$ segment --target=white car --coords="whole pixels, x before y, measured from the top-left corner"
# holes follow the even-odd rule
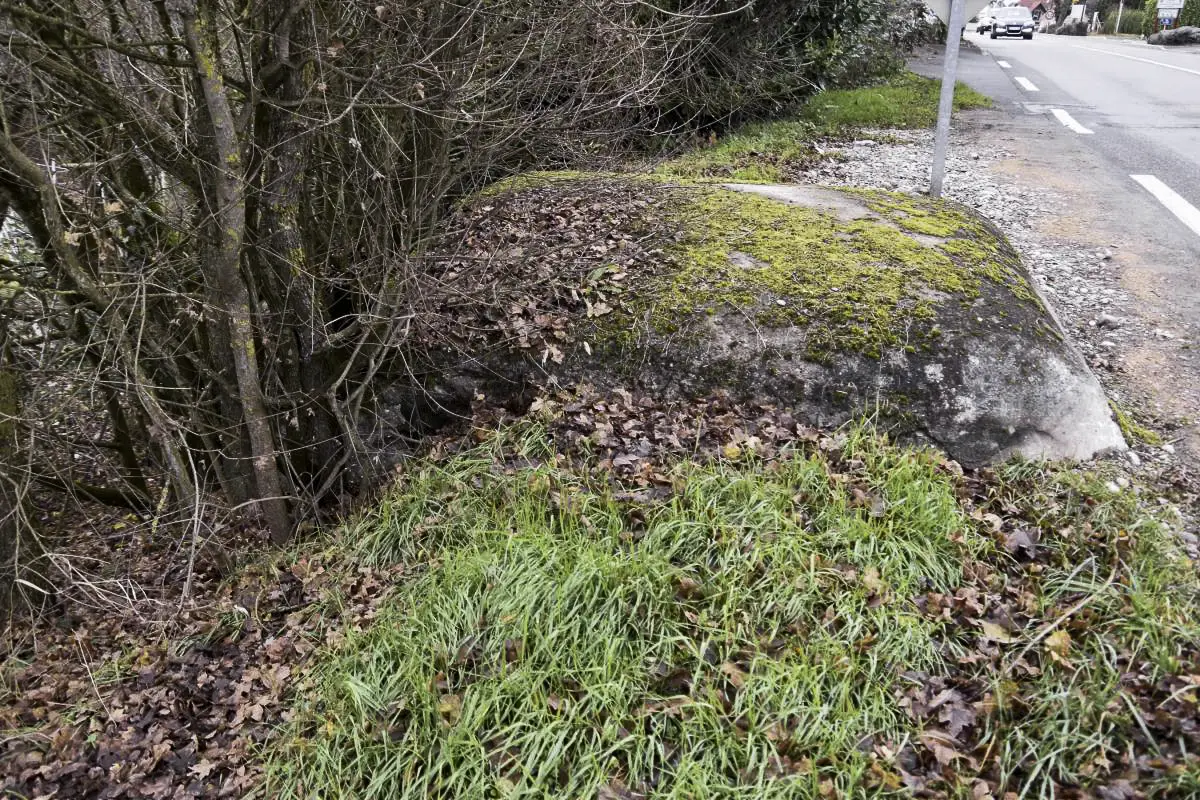
[[[977,18],[976,25],[976,33],[981,34],[990,30],[994,24],[993,8],[987,8],[980,12]]]

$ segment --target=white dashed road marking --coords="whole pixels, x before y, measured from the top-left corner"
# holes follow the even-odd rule
[[[1010,63],[1006,61],[1002,60],[998,60],[997,63],[1001,68],[1006,69],[1010,69],[1012,68]]]
[[[1064,110],[1055,108],[1050,110],[1054,116],[1065,126],[1069,129],[1079,134],[1091,135],[1095,132],[1085,127],[1075,120],[1069,113]]]
[[[1025,77],[1016,77],[1015,80],[1021,87],[1027,91],[1034,92],[1039,91],[1038,87],[1037,87]]]
[[[1074,45],[1075,49],[1082,49],[1137,61],[1154,65],[1195,75],[1200,75],[1200,70],[1195,70],[1166,63],[1098,48]]]
[[[1197,235],[1200,236],[1200,209],[1198,209],[1153,175],[1135,175],[1129,176],[1141,185]]]

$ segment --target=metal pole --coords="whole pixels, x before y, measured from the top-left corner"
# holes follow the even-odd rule
[[[930,195],[935,198],[941,197],[944,179],[945,163],[949,135],[961,34],[964,25],[965,7],[965,0],[951,0],[947,37],[944,57],[942,81],[934,148],[933,161],[930,188]]]
[[[1123,11],[1123,0],[1121,0],[1119,7],[1118,16],[1115,27],[1113,32],[1115,36],[1121,33],[1120,27]]]

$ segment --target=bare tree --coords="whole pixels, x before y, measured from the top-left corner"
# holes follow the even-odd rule
[[[74,414],[74,460],[86,438],[85,464],[31,463],[26,470],[38,484],[149,512],[160,485],[169,487],[173,508],[192,509],[213,498],[225,506],[256,508],[276,543],[289,539],[300,516],[363,475],[362,413],[370,407],[372,378],[402,369],[392,359],[420,302],[409,294],[415,254],[453,200],[487,180],[533,162],[565,162],[645,118],[667,78],[687,19],[647,23],[644,7],[613,2],[592,6],[568,0],[354,4],[316,0],[120,0],[24,0],[0,3],[0,199],[32,237],[34,256],[12,264],[11,278],[28,300],[9,314],[12,368],[31,376],[37,409],[12,424],[51,445],[72,442],[52,417]]]

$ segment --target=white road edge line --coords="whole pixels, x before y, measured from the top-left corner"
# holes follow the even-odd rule
[[[1134,175],[1129,176],[1141,185],[1161,203],[1195,233],[1200,237],[1200,209],[1198,209],[1153,175]]]
[[[1004,69],[1010,69],[1012,68],[1010,63],[1004,60],[997,60],[997,64]]]
[[[1077,49],[1082,49],[1137,61],[1175,70],[1194,75],[1200,76],[1200,70],[1195,70],[1149,59],[1129,55],[1098,48],[1076,45],[1072,45]]]
[[[1064,110],[1055,108],[1050,110],[1056,118],[1065,126],[1076,133],[1084,135],[1090,135],[1095,132],[1083,126]]]
[[[1022,77],[1016,77],[1014,80],[1024,89],[1031,92],[1035,92],[1040,90],[1033,83],[1026,78]]]

